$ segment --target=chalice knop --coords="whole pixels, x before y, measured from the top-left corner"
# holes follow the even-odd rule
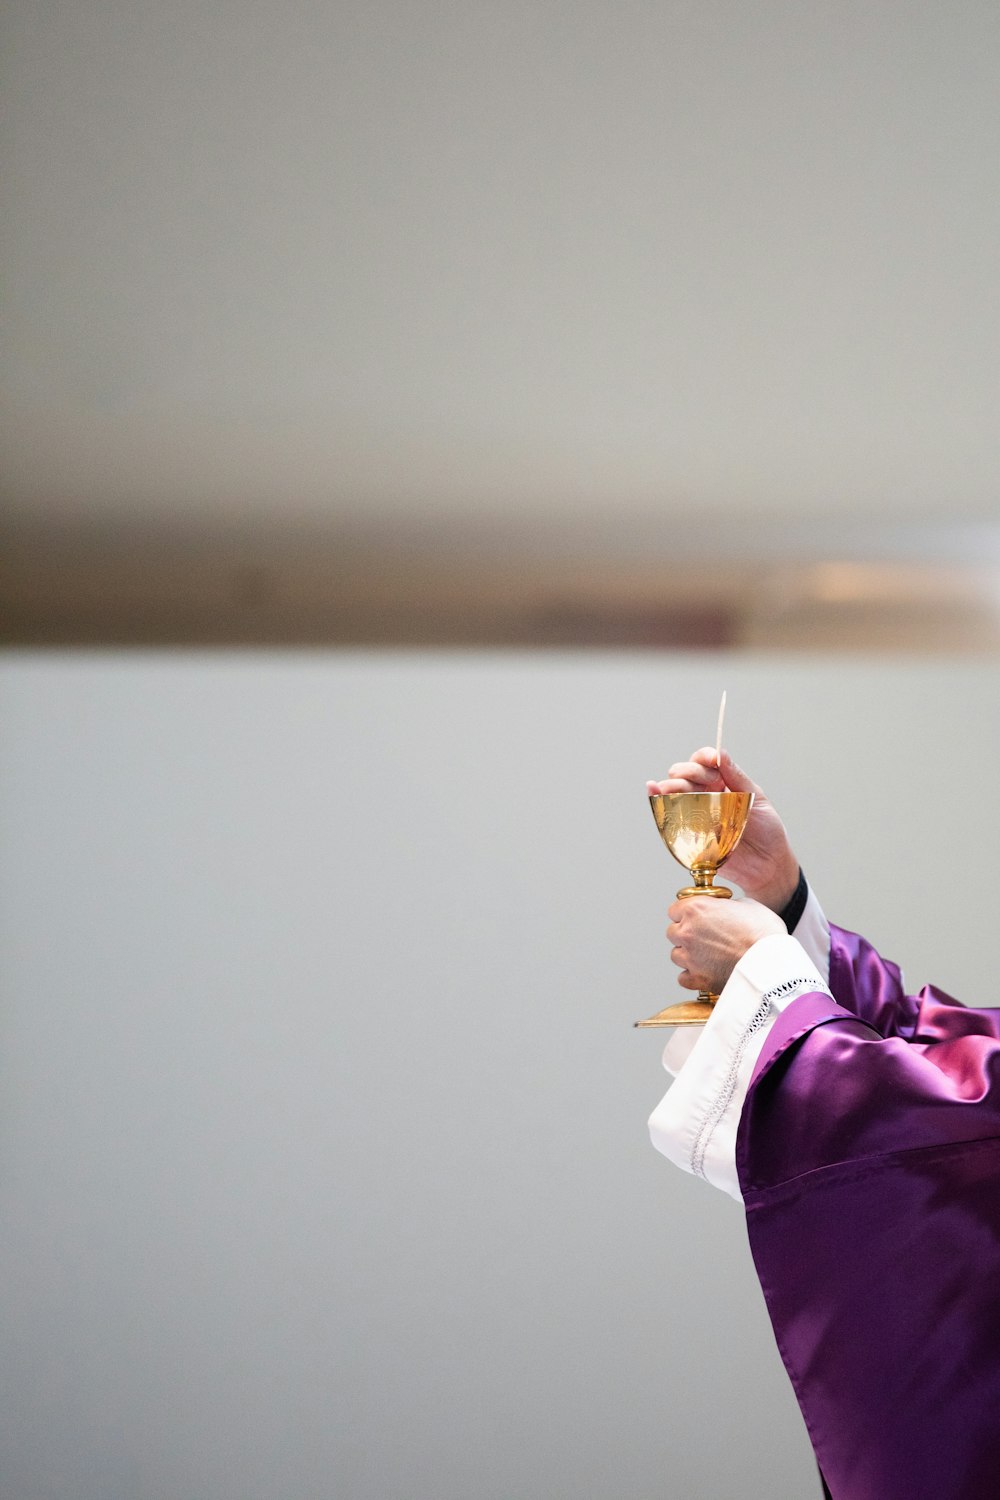
[[[713,884],[715,873],[736,848],[743,834],[754,799],[754,793],[726,790],[714,792],[682,792],[652,795],[649,799],[658,830],[668,850],[694,876],[694,884],[683,888],[676,894],[681,900],[699,897],[727,899],[733,895],[730,888]],[[634,1023],[639,1027],[705,1025],[719,996],[703,990],[696,1000],[677,1003],[644,1020]]]

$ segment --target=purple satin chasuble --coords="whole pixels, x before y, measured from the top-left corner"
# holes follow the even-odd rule
[[[930,987],[914,997],[904,996],[899,971],[856,935],[832,928],[830,985],[837,1002],[817,993],[799,996],[777,1018],[758,1062],[740,1123],[737,1156],[751,1248],[779,1346],[833,1500],[1000,1500],[1000,1010],[969,1010]]]

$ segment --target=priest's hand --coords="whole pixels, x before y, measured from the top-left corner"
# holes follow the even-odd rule
[[[670,923],[665,933],[672,946],[671,961],[682,970],[678,984],[687,989],[720,993],[740,958],[758,939],[773,934],[784,935],[787,929],[779,917],[765,906],[754,901],[705,897],[693,897],[673,902],[668,911]]]
[[[673,764],[665,781],[646,783],[649,794],[696,791],[738,790],[755,793],[755,801],[740,844],[726,862],[725,869],[750,897],[779,913],[794,894],[798,882],[799,866],[778,813],[762,791],[733,761],[724,749],[721,754],[721,765],[716,765],[715,747],[705,747],[694,752],[690,760]]]

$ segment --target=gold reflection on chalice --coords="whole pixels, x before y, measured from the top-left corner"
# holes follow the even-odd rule
[[[682,792],[649,796],[649,800],[659,832],[668,850],[694,876],[694,884],[681,889],[676,895],[682,900],[698,897],[731,898],[732,892],[728,887],[713,885],[714,874],[736,848],[743,834],[754,799],[753,793],[726,790],[718,792]],[[634,1023],[639,1027],[656,1027],[704,1025],[711,1013],[718,995],[702,991],[696,1000],[677,1003],[646,1019]]]

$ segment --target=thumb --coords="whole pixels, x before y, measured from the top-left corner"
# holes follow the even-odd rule
[[[762,789],[752,781],[732,759],[727,751],[721,750],[719,770],[727,789],[744,792],[754,792],[759,796],[763,796]]]

